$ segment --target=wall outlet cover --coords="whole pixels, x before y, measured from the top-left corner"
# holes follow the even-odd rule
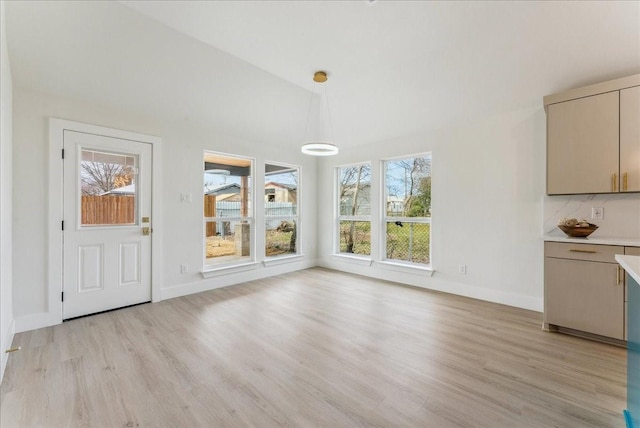
[[[604,208],[602,207],[594,207],[592,208],[591,217],[593,219],[603,219],[604,217]]]

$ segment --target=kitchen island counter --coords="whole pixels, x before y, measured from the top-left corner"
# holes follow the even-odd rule
[[[616,255],[615,260],[626,270],[626,283],[628,295],[628,304],[627,323],[628,327],[627,342],[627,410],[625,410],[625,419],[627,428],[640,428],[640,256],[624,255]]]

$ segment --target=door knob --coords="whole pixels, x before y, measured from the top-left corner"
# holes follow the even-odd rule
[[[149,227],[143,227],[142,230],[142,235],[146,236],[150,235],[151,232],[152,234],[152,229]]]

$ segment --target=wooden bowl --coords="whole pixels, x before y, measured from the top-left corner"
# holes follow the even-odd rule
[[[598,229],[597,225],[589,223],[589,227],[583,227],[577,226],[573,227],[561,225],[558,226],[564,233],[570,237],[586,237],[593,233],[594,231]]]

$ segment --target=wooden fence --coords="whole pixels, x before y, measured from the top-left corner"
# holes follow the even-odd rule
[[[132,196],[115,196],[111,195],[99,196],[94,196],[83,195],[81,203],[82,225],[93,224],[132,224],[136,221],[134,219],[135,213],[135,198]]]
[[[216,217],[216,195],[204,195],[204,217]],[[216,222],[206,222],[206,236],[209,237],[216,235],[217,230],[216,229]]]

